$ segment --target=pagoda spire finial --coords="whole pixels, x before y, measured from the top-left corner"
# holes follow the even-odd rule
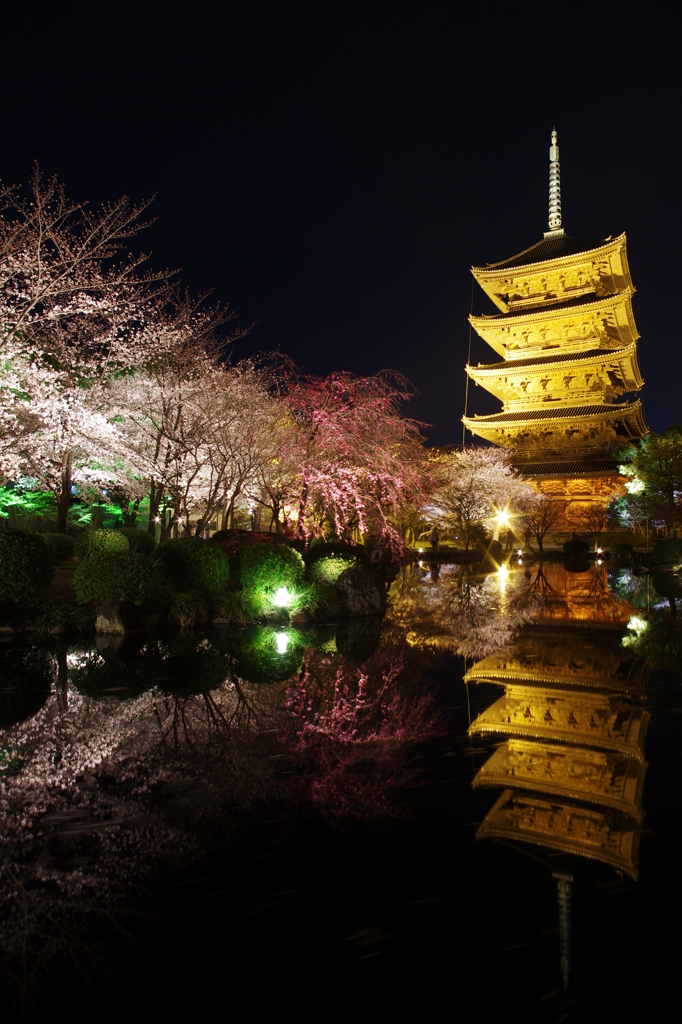
[[[550,167],[549,172],[549,217],[548,224],[551,233],[558,232],[563,233],[562,225],[559,150],[557,142],[557,132],[553,127],[551,138],[551,144],[549,152]]]

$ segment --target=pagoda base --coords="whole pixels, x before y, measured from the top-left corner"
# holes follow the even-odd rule
[[[563,515],[556,523],[555,530],[559,532],[581,530],[579,511],[587,506],[598,505],[607,506],[609,502],[625,493],[624,481],[614,460],[608,459],[589,461],[519,463],[517,467],[523,479],[531,485],[537,492],[545,494],[566,505]]]

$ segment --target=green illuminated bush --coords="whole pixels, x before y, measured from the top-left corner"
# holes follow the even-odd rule
[[[330,557],[344,556],[356,560],[360,560],[370,564],[370,553],[366,544],[356,545],[340,541],[325,541],[313,539],[305,556],[306,565],[310,567],[319,559]]]
[[[129,544],[127,539],[120,530],[98,529],[96,530],[85,530],[78,537],[76,541],[76,552],[81,559],[97,553],[112,552],[125,553],[129,552]]]
[[[177,590],[185,592],[195,590],[210,594],[220,593],[227,587],[229,580],[229,559],[219,545],[209,543],[200,538],[182,538],[161,543],[157,550],[159,558],[158,564],[164,578]]]
[[[280,606],[276,599],[277,589],[261,589],[246,587],[238,592],[240,609],[255,619],[275,613],[280,614],[284,612],[292,615],[303,609],[313,613],[319,609],[327,610],[334,605],[333,596],[328,588],[313,582],[305,581],[286,587],[287,593],[286,605]]]
[[[75,550],[75,542],[73,538],[65,534],[53,533],[40,534],[41,539],[46,543],[53,555],[55,562],[61,562],[66,561],[73,557]]]
[[[308,565],[307,576],[313,582],[327,586],[333,586],[344,571],[357,563],[358,559],[349,554],[320,557]]]
[[[79,604],[96,603],[123,600],[128,600],[139,606],[148,605],[158,597],[160,580],[158,572],[150,559],[143,555],[128,552],[100,551],[83,560],[77,567],[73,580],[73,585]]]
[[[54,575],[54,558],[49,548],[38,535],[15,529],[1,529],[0,534],[0,600],[16,602],[42,593],[47,589]]]
[[[130,551],[152,556],[155,550],[155,546],[154,537],[146,531],[141,530],[134,528],[124,528],[119,532],[128,540]]]
[[[272,595],[280,588],[295,589],[303,586],[304,563],[300,554],[287,544],[278,543],[276,544],[255,544],[244,549],[240,561],[240,580],[243,586],[260,592],[266,595]]]

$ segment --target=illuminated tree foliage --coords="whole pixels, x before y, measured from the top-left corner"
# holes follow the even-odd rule
[[[294,440],[299,460],[297,508],[295,514],[299,536],[335,537],[350,540],[355,529],[381,535],[395,552],[403,551],[403,542],[399,527],[402,512],[407,506],[420,507],[424,502],[430,477],[419,423],[402,415],[402,404],[411,397],[407,382],[398,375],[381,374],[373,377],[355,377],[348,373],[334,373],[325,378],[289,374],[284,400],[299,428],[298,436]]]
[[[634,528],[637,522],[647,518],[664,522],[666,526],[672,528],[682,524],[682,427],[672,425],[662,435],[651,432],[644,437],[620,450],[617,454],[622,473],[628,478],[625,485],[628,495],[616,504],[615,510],[623,524]]]
[[[160,522],[162,539],[179,533],[203,535],[210,523],[234,527],[236,510],[270,509],[277,529],[297,529],[300,537],[327,536],[351,539],[355,530],[381,535],[395,552],[402,551],[401,524],[409,510],[421,507],[430,481],[418,423],[402,415],[410,388],[400,376],[385,374],[365,378],[339,372],[321,379],[247,360],[231,364],[225,346],[245,332],[227,328],[234,316],[229,310],[211,309],[180,294],[165,275],[144,271],[144,256],[129,256],[131,246],[144,226],[145,205],[132,206],[126,197],[93,212],[87,204],[71,203],[57,180],[44,181],[36,168],[28,199],[16,188],[0,187],[0,476],[8,483],[31,477],[33,489],[54,495],[58,532],[65,532],[73,491],[89,505],[115,500],[127,525],[133,525],[139,509],[148,502],[149,532]]]
[[[112,451],[112,426],[101,413],[102,391],[114,372],[139,361],[138,328],[148,302],[165,286],[163,276],[139,272],[145,257],[129,257],[130,244],[143,227],[144,206],[132,206],[126,197],[95,212],[85,204],[71,203],[55,178],[45,183],[36,167],[28,199],[18,189],[0,186],[0,349],[2,353],[0,424],[0,468],[7,479],[31,475],[56,496],[59,530],[64,533],[72,483],[79,475],[97,485],[100,478],[101,450]]]
[[[451,452],[436,468],[436,487],[424,510],[431,521],[444,528],[456,531],[464,536],[466,549],[468,550],[472,534],[476,529],[489,525],[498,511],[509,509],[514,510],[525,496],[527,488],[519,479],[511,464],[511,452],[498,448],[473,446]]]

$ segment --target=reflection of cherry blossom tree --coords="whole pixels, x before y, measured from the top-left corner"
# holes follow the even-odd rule
[[[405,628],[409,642],[448,650],[466,657],[483,657],[511,640],[529,613],[526,606],[527,581],[521,573],[493,573],[483,576],[472,575],[467,565],[442,569],[437,581],[425,579],[417,569],[413,579],[394,585],[389,616]]]
[[[89,939],[98,929],[115,927],[136,883],[152,878],[163,866],[178,871],[203,854],[190,825],[196,815],[219,820],[223,828],[232,814],[268,799],[276,788],[269,756],[277,723],[277,688],[253,686],[230,676],[211,692],[181,698],[149,690],[135,700],[91,699],[78,693],[62,677],[40,712],[5,735],[3,745],[13,750],[14,771],[1,779],[0,800],[3,828],[0,838],[0,903],[6,964],[13,978],[21,964],[27,981],[43,961],[66,955],[80,967],[97,968]],[[95,652],[74,652],[66,656],[71,674],[92,672],[105,661]],[[55,660],[55,685],[59,676]]]
[[[375,819],[396,813],[400,791],[412,777],[409,755],[411,746],[436,734],[440,727],[436,706],[430,694],[416,691],[407,684],[403,645],[385,644],[360,668],[350,665],[344,659],[318,651],[309,651],[300,678],[289,684],[284,695],[284,707],[288,713],[283,719],[285,749],[298,768],[292,784],[305,797],[309,796],[328,818],[341,823],[350,819]]]
[[[41,965],[66,956],[80,968],[97,972],[96,945],[103,933],[119,927],[136,885],[207,859],[215,836],[270,808],[273,800],[309,802],[336,821],[395,813],[402,789],[413,777],[408,755],[413,744],[434,734],[440,726],[430,697],[419,687],[404,661],[401,631],[363,665],[320,652],[309,652],[302,674],[285,684],[255,685],[235,675],[235,659],[221,639],[188,639],[169,645],[149,640],[123,661],[110,649],[61,648],[53,658],[53,692],[33,716],[4,733],[0,786],[0,917],[3,921],[4,965],[11,979],[24,976],[29,986]],[[283,751],[293,772],[277,775]],[[128,681],[130,697],[117,696]]]

